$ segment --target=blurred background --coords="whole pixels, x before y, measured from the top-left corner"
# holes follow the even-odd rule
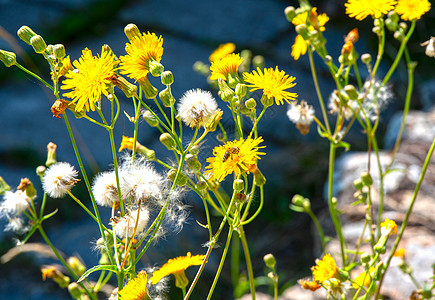
[[[124,55],[126,39],[123,30],[126,24],[134,23],[144,32],[149,31],[164,36],[162,64],[174,74],[173,94],[177,100],[188,90],[194,88],[209,89],[215,95],[221,109],[228,112],[214,89],[209,86],[205,77],[195,72],[192,67],[197,60],[207,63],[210,53],[222,43],[233,42],[237,47],[236,52],[246,49],[265,58],[266,67],[278,67],[297,79],[293,90],[299,94],[299,98],[319,108],[306,55],[296,61],[289,55],[296,35],[293,26],[284,17],[284,8],[289,5],[298,6],[297,1],[272,0],[222,0],[218,1],[188,0],[181,1],[173,0],[0,0],[0,49],[17,52],[17,60],[29,69],[49,80],[49,70],[45,61],[15,35],[21,25],[27,25],[43,37],[48,44],[63,43],[72,60],[78,59],[85,47],[100,54],[102,44],[109,44],[116,55]],[[292,196],[297,193],[311,199],[314,212],[319,212],[326,207],[323,192],[327,169],[328,143],[320,138],[313,125],[309,134],[303,137],[286,116],[287,105],[269,108],[259,127],[259,134],[264,137],[267,155],[260,160],[259,166],[267,179],[265,190],[265,205],[259,217],[245,228],[251,251],[255,276],[266,276],[263,257],[268,252],[276,256],[281,289],[296,283],[297,279],[310,275],[310,268],[319,252],[315,245],[309,218],[288,209]],[[63,120],[53,118],[50,109],[55,97],[36,80],[13,67],[8,69],[0,65],[0,174],[12,188],[16,188],[21,178],[28,177],[38,188],[38,179],[34,169],[46,161],[46,144],[53,142],[58,145],[57,159],[78,166]],[[60,208],[56,216],[43,224],[57,247],[67,255],[78,255],[89,267],[98,263],[98,254],[93,248],[99,234],[98,229],[69,198],[49,200],[47,211]],[[39,265],[54,262],[33,253],[20,255],[9,263],[0,265],[0,298],[17,299],[70,299],[69,294],[50,280],[42,282]],[[170,233],[150,250],[142,261],[143,267],[160,266],[170,258],[183,255],[190,251],[194,254],[206,253],[202,245],[208,238],[207,231],[197,225],[196,220],[205,224],[202,204],[193,193],[185,193],[183,202],[190,207],[191,215],[180,233]],[[359,27],[360,39],[356,45],[358,53],[377,54],[377,37],[371,32],[372,22],[369,18],[361,22],[348,18],[344,13],[344,1],[311,1],[320,13],[327,13],[330,18],[324,33],[329,53],[337,60],[346,34],[355,27]],[[409,46],[411,57],[419,63],[416,73],[412,109],[428,110],[433,104],[432,92],[435,87],[431,65],[420,44],[434,35],[435,21],[433,9],[418,24]],[[70,119],[91,178],[97,173],[111,168],[112,155],[108,147],[109,139],[106,131],[83,120]],[[139,128],[139,142],[156,151],[161,160],[168,153],[158,141],[159,133],[142,121]],[[192,299],[201,299],[208,291],[222,251],[219,247],[214,252]],[[233,295],[229,256],[214,299],[232,299]],[[390,117],[403,107],[404,97],[396,96],[383,114],[379,131],[381,141]],[[316,58],[322,92],[325,100],[334,89],[334,85],[321,61]],[[395,95],[405,95],[407,75],[403,63],[392,78]],[[117,124],[115,138],[118,146],[123,135],[132,136],[133,125],[122,115]],[[387,42],[385,61],[380,70],[383,74],[397,51],[398,42],[391,37]],[[356,126],[347,138],[354,150],[365,149],[365,141]],[[0,231],[0,256],[14,245],[14,233]],[[204,161],[218,141],[210,134],[202,152]],[[83,183],[74,189],[85,204],[90,205]],[[133,116],[133,105],[119,93],[123,110]],[[181,299],[178,291],[174,286],[170,299]],[[36,233],[30,242],[42,242]],[[245,269],[242,260],[240,272],[244,275]],[[193,278],[195,270],[190,270],[188,277]],[[258,290],[269,291],[265,285]],[[103,211],[103,215],[109,216],[109,211]],[[43,195],[39,187],[38,195]]]

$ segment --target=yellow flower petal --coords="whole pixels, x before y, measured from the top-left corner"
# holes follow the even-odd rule
[[[229,74],[237,76],[238,69],[240,65],[244,60],[237,54],[232,53],[227,55],[220,59],[213,61],[210,67],[211,73],[210,80],[216,80],[220,78],[226,81]]]
[[[316,266],[313,266],[311,269],[313,276],[314,281],[321,283],[332,278],[335,278],[338,274],[338,270],[337,266],[333,257],[328,253],[329,254],[324,255],[322,259],[316,261]]]
[[[346,9],[346,13],[351,17],[361,21],[370,15],[374,18],[379,18],[383,15],[387,14],[389,11],[393,10],[397,0],[349,0],[345,3]]]
[[[429,11],[431,7],[431,3],[427,0],[398,0],[397,7],[396,5],[395,12],[400,15],[402,16],[400,17],[404,20],[410,21],[416,19],[420,19],[422,15]]]
[[[137,277],[129,281],[118,294],[120,300],[144,300],[148,299],[147,296],[147,274],[145,271],[141,271],[137,276]]]

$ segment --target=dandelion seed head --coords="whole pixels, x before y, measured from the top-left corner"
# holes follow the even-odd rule
[[[69,190],[73,187],[78,180],[77,177],[78,172],[69,163],[63,162],[59,162],[49,167],[46,171],[43,178],[43,189],[50,197],[55,198],[60,198],[66,195]]]
[[[18,190],[14,192],[9,191],[5,191],[4,195],[3,196],[4,201],[0,204],[0,212],[5,212],[10,215],[15,216],[22,214],[27,208],[31,200],[27,195],[25,191]]]
[[[217,109],[217,105],[216,101],[210,92],[199,89],[192,89],[185,92],[185,94],[181,98],[177,108],[178,114],[181,119],[186,125],[191,127],[200,126],[207,122]]]
[[[113,207],[113,205],[119,201],[118,191],[116,181],[116,176],[114,171],[110,172],[105,172],[98,174],[94,181],[92,188],[93,193],[96,201],[100,206],[104,206]]]
[[[149,221],[149,212],[147,208],[141,207],[140,209],[136,209],[131,211],[123,217],[119,218],[115,218],[111,223],[117,237],[122,238],[128,237],[131,238],[134,236],[138,236],[142,234],[145,228]],[[138,217],[138,211],[139,213],[139,220]],[[136,232],[134,231],[136,226]],[[137,222],[137,228],[136,225],[136,220]]]

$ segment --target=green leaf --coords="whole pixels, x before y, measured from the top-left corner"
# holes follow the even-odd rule
[[[77,282],[80,282],[87,278],[90,274],[96,271],[103,270],[110,271],[116,273],[118,270],[116,266],[114,265],[98,265],[89,269],[81,276]]]
[[[42,218],[42,222],[43,221],[55,215],[58,211],[57,207],[54,211],[46,215]]]

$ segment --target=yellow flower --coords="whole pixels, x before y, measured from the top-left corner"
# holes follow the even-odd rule
[[[110,85],[110,77],[114,75],[114,67],[118,64],[114,60],[115,57],[113,52],[106,51],[102,48],[101,56],[94,57],[89,49],[85,48],[82,52],[82,55],[80,59],[73,62],[73,64],[78,71],[79,72],[70,71],[65,76],[66,78],[63,82],[62,89],[72,89],[72,91],[64,94],[64,96],[73,99],[72,102],[78,102],[75,111],[81,111],[85,105],[87,112],[90,107],[93,112],[95,109],[95,104],[99,104],[102,94],[108,97]]]
[[[211,71],[211,75],[210,80],[216,80],[220,78],[224,80],[227,80],[228,75],[232,75],[233,77],[237,76],[238,69],[243,60],[238,54],[231,53],[218,60],[212,61],[210,69]]]
[[[160,269],[154,272],[150,280],[152,284],[158,283],[162,278],[171,274],[174,274],[176,281],[176,286],[181,288],[187,286],[188,281],[184,271],[191,266],[197,265],[201,265],[206,255],[198,255],[192,256],[189,251],[186,256],[181,256],[173,259],[169,259],[167,263],[163,265]]]
[[[244,80],[249,83],[250,91],[254,91],[259,89],[263,89],[263,94],[269,98],[274,98],[277,105],[284,104],[283,99],[290,104],[290,100],[296,100],[297,94],[295,93],[291,93],[285,90],[297,85],[293,82],[295,79],[295,77],[286,75],[284,71],[279,71],[277,66],[275,69],[271,68],[264,69],[264,73],[258,68],[251,73],[243,73]]]
[[[296,26],[299,25],[303,24],[307,24],[308,20],[307,21],[308,15],[308,11],[301,13],[297,15],[293,18],[292,23],[292,24]]]
[[[382,224],[380,225],[382,230],[386,232],[384,233],[389,236],[393,235],[397,235],[398,231],[398,229],[397,225],[394,221],[387,218],[386,218],[384,222],[380,223]]]
[[[134,138],[125,136],[122,136],[122,139],[120,147],[118,151],[120,152],[124,149],[133,150]]]
[[[400,257],[398,258],[403,259],[405,258],[405,254],[406,252],[404,248],[399,248],[394,252],[393,256],[396,257]]]
[[[370,285],[371,281],[370,272],[373,272],[375,269],[375,267],[370,267],[369,270],[369,272],[365,272],[365,271],[361,273],[355,278],[354,283],[352,283],[352,287],[355,289],[358,289],[363,286],[367,287]]]
[[[140,271],[137,276],[137,277],[129,281],[118,294],[120,300],[143,300],[148,299],[147,292],[147,273],[144,271]]]
[[[360,21],[364,19],[370,14],[373,18],[379,18],[383,15],[387,14],[389,11],[393,10],[397,0],[349,0],[345,4],[346,8],[346,12],[350,17],[355,18]]]
[[[120,57],[121,62],[120,66],[121,74],[126,74],[130,78],[138,80],[143,79],[150,71],[150,63],[157,62],[159,63],[163,54],[163,37],[158,37],[153,33],[149,33],[136,36],[130,41],[132,43],[127,43],[125,49],[128,54]]]
[[[321,283],[332,278],[335,278],[338,274],[338,269],[336,264],[335,261],[332,256],[328,253],[328,254],[324,255],[322,259],[322,260],[317,259],[316,262],[316,266],[313,266],[311,269],[313,276],[314,281]]]
[[[400,17],[404,20],[410,21],[416,19],[420,19],[422,15],[429,11],[431,7],[431,3],[427,0],[398,0],[397,7],[396,5],[395,12],[400,15],[402,16]]]
[[[222,44],[215,50],[212,53],[209,57],[209,61],[212,62],[222,58],[229,54],[233,53],[235,51],[236,47],[237,46],[233,43],[225,43],[227,44]]]
[[[264,148],[264,146],[257,146],[264,140],[260,137],[256,138],[257,139],[247,138],[245,141],[242,137],[238,140],[232,141],[220,146],[215,147],[213,150],[213,157],[207,158],[209,165],[205,168],[210,169],[205,172],[211,176],[210,179],[221,181],[229,174],[234,172],[237,176],[243,172],[250,173],[250,166],[256,164],[257,159],[260,159],[259,155],[263,155],[266,153],[258,152],[258,148]]]
[[[298,60],[300,56],[305,54],[307,51],[307,44],[301,35],[297,35],[294,43],[292,46],[291,56],[296,60]]]

